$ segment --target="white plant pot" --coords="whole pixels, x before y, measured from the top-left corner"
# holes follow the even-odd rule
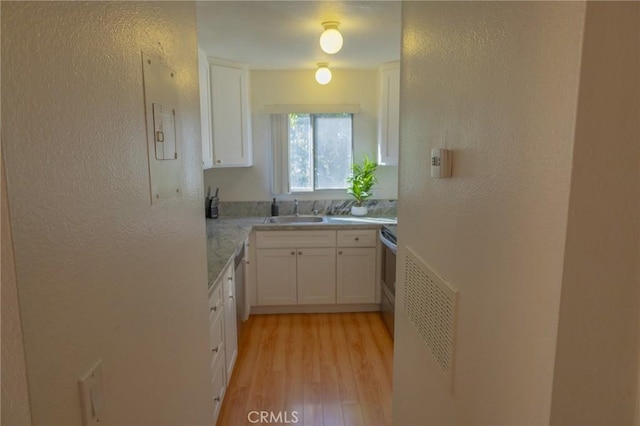
[[[368,210],[366,206],[352,206],[351,209],[351,214],[355,216],[366,216],[368,212]]]

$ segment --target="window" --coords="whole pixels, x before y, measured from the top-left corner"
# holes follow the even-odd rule
[[[289,191],[294,192],[299,192],[329,189],[346,189],[346,180],[351,170],[352,158],[352,113],[310,114],[293,113],[288,115],[288,171]]]

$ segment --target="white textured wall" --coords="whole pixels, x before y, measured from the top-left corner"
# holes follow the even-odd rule
[[[393,425],[463,424],[520,425],[547,424],[549,419],[568,205],[584,10],[584,3],[536,2],[404,2],[401,84],[401,134],[399,188],[399,258],[394,365]],[[404,279],[403,266],[406,246],[410,247],[460,291],[453,391],[402,310]],[[453,179],[429,179],[428,157],[430,149],[440,147],[454,150]]]
[[[34,424],[80,425],[81,421],[77,381],[98,358],[103,359],[105,424],[190,425],[207,424],[211,414],[208,345],[205,233],[203,210],[195,15],[193,2],[2,2],[2,134],[15,253],[16,273],[25,342],[28,379]],[[141,51],[160,58],[177,71],[185,173],[182,197],[150,205],[141,57]]]
[[[270,200],[272,196],[271,185],[271,171],[272,167],[269,114],[264,112],[264,105],[287,104],[360,104],[361,112],[354,115],[354,157],[358,162],[365,154],[375,160],[377,151],[378,82],[376,70],[334,70],[332,82],[324,86],[319,85],[314,78],[314,70],[280,70],[276,71],[254,70],[250,75],[253,141],[253,167],[247,168],[213,169],[204,171],[205,188],[210,184],[212,188],[220,187],[220,198],[224,201],[239,201]],[[397,167],[389,166],[380,166],[377,173],[379,182],[374,188],[374,198],[389,199],[397,199]],[[310,195],[296,194],[295,198],[306,199],[346,199],[350,197],[345,191],[331,190]]]
[[[639,199],[640,115],[640,4],[636,2],[589,2],[587,6],[580,78],[580,88],[569,205],[567,237],[562,288],[551,422],[556,425],[587,424],[632,425],[635,413],[639,341],[638,314],[639,286],[638,265]]]
[[[15,271],[15,267],[6,187],[5,168],[2,164],[1,207],[1,261],[1,282],[0,297],[1,331],[2,341],[0,346],[2,371],[0,423],[6,425],[16,425],[27,426],[31,425],[31,421],[24,352],[23,336],[19,310]]]

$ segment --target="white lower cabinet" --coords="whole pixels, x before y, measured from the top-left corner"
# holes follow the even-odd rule
[[[377,265],[376,230],[354,229],[341,231],[257,231],[256,236],[256,264],[257,306],[320,305],[343,304],[370,304],[377,303],[376,285]]]
[[[376,247],[371,248],[339,248],[337,259],[337,303],[376,303],[376,298],[375,284],[376,282]]]
[[[286,249],[257,249],[258,289],[258,305],[269,306],[305,304],[322,304],[335,303],[336,298],[335,289],[335,279],[336,261],[334,248],[290,248]]]
[[[305,305],[330,304],[335,303],[335,267],[336,263],[335,254],[336,232],[332,230],[328,231],[260,231],[256,233],[257,261],[257,301],[259,306]]]
[[[209,297],[209,331],[210,353],[210,374],[212,386],[213,412],[213,418],[214,424],[217,419],[227,386],[231,377],[238,351],[237,340],[234,271],[234,266],[232,262],[223,273],[219,281],[215,283]]]
[[[307,248],[305,249],[299,249],[297,253],[297,283],[298,295],[297,300],[298,304],[334,304],[336,301],[336,252],[335,248]]]
[[[212,377],[213,399],[213,415],[214,425],[217,420],[226,390],[225,369],[225,364],[224,360],[220,359],[212,368]]]
[[[256,258],[257,264],[257,283],[258,287],[257,298],[258,305],[276,306],[277,305],[292,305],[297,303],[297,274],[296,249],[258,249]]]
[[[216,421],[222,400],[225,394],[226,386],[224,338],[224,310],[223,291],[222,286],[217,285],[213,290],[209,297],[209,323],[210,361],[210,374],[212,385],[213,413],[213,420]]]
[[[225,327],[225,338],[224,336],[227,383],[229,382],[235,362],[237,358],[238,349],[237,330],[236,304],[235,297],[236,296],[234,274],[234,266],[232,262],[225,272],[223,278],[224,319]]]
[[[342,230],[337,232],[337,242],[338,246],[337,253],[337,303],[344,304],[377,303],[377,298],[376,292],[377,274],[376,262],[377,258],[377,232],[373,230],[366,230],[356,229],[354,230]]]

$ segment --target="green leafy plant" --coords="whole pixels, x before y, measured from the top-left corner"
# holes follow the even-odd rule
[[[373,195],[371,189],[377,181],[375,174],[378,164],[365,156],[361,164],[354,163],[351,167],[351,174],[348,176],[347,181],[348,185],[347,192],[355,198],[357,206],[361,206],[364,201]]]

